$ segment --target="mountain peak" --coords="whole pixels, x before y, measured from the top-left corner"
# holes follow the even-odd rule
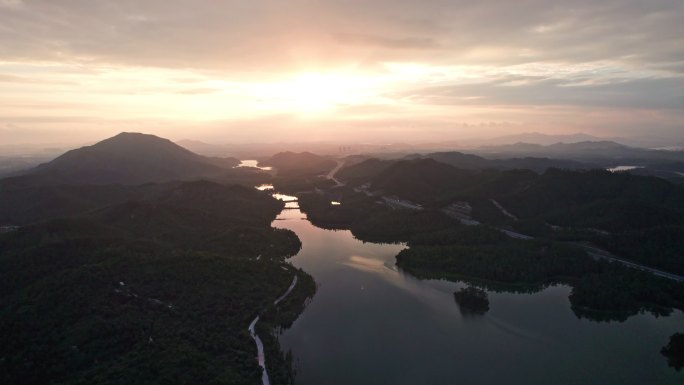
[[[33,170],[31,174],[42,176],[54,181],[103,184],[111,183],[134,184],[205,177],[219,174],[231,164],[223,159],[208,158],[194,153],[164,138],[144,133],[123,132],[117,135],[99,142],[93,145],[71,150],[50,162],[39,166]]]
[[[126,132],[124,131],[108,139],[120,138],[131,137],[152,137],[162,139],[152,134],[146,134],[138,132]]]
[[[166,147],[172,148],[176,150],[180,150],[190,152],[190,151],[178,145],[167,139],[159,137],[154,135],[134,132],[122,132],[114,136],[103,140],[89,147],[94,148],[108,148],[106,147],[116,148],[116,146],[135,146],[135,147],[121,148],[121,150],[132,150],[136,147]]]
[[[122,132],[118,134],[109,138],[103,140],[97,143],[108,142],[135,141],[146,141],[150,142],[157,141],[170,142],[168,139],[162,138],[152,134],[148,134],[137,132]]]

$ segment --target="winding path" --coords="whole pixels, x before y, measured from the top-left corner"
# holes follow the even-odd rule
[[[266,362],[263,344],[259,337],[256,333],[255,328],[258,321],[259,321],[260,315],[258,315],[251,323],[248,328],[251,336],[254,340],[256,344],[258,352],[258,361],[259,365],[262,369],[262,385],[270,385],[270,380],[266,368]],[[273,305],[277,305],[281,301],[289,295],[294,288],[297,282],[297,276],[295,275],[291,284],[285,293],[273,302]],[[263,312],[265,309],[261,311]]]
[[[587,252],[592,257],[596,259],[602,259],[621,264],[629,268],[635,269],[649,273],[653,275],[679,282],[684,282],[684,277],[676,274],[670,273],[650,267],[618,257],[605,250],[604,250],[585,242],[564,242],[581,248]],[[526,240],[533,240],[537,238],[500,228],[495,228],[511,238]]]
[[[676,274],[670,273],[618,257],[605,250],[599,248],[586,242],[568,242],[583,249],[592,257],[596,259],[602,259],[621,264],[629,268],[640,270],[660,277],[680,282],[684,282],[684,277]],[[511,231],[499,228],[500,231],[512,238],[528,240],[534,239],[536,238]],[[493,199],[489,200],[506,216],[517,221],[517,217],[509,212],[501,205]]]
[[[493,199],[490,199],[490,202],[499,209],[502,214],[512,219],[517,221],[518,219],[517,217],[505,209],[500,203]]]
[[[329,172],[326,176],[326,178],[331,180],[336,183],[337,187],[345,185],[337,179],[335,177],[336,173],[344,166],[346,162],[345,161],[337,160],[337,166]]]
[[[653,275],[679,282],[684,282],[684,277],[676,274],[670,273],[620,258],[612,254],[607,251],[586,243],[580,242],[569,242],[584,249],[591,257],[598,259],[605,259],[610,261],[619,263],[627,267],[639,270],[653,274]]]

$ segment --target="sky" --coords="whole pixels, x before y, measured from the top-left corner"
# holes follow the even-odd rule
[[[101,139],[123,131],[147,132],[175,139],[193,139],[218,142],[326,141],[408,142],[413,141],[454,141],[527,132],[558,134],[581,132],[607,137],[657,137],[667,141],[684,141],[684,0],[466,0],[289,0],[285,1],[153,0],[0,0],[0,144],[29,143],[73,143]]]

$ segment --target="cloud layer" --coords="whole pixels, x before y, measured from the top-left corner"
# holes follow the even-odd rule
[[[334,98],[335,112],[316,119],[327,124],[355,128],[402,125],[401,132],[411,138],[409,127],[429,130],[436,125],[479,124],[494,121],[519,127],[560,131],[583,130],[606,135],[646,135],[644,124],[656,134],[671,137],[684,136],[684,3],[680,0],[578,0],[571,2],[556,0],[485,1],[439,0],[217,1],[183,0],[0,0],[0,102],[13,101],[0,110],[0,124],[26,130],[47,124],[65,129],[71,115],[74,128],[85,118],[102,122],[100,131],[116,129],[114,121],[160,122],[172,119],[194,125],[210,119],[212,128],[227,120],[223,134],[237,123],[271,121],[271,117],[287,114],[292,104],[259,91],[265,84],[283,82],[304,73],[348,74],[374,86],[352,91],[358,99]],[[175,115],[159,103],[177,106]],[[434,137],[446,135],[443,130],[434,130]],[[184,136],[182,131],[174,131],[173,136]]]

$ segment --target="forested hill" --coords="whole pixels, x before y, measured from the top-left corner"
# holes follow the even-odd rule
[[[269,158],[259,162],[259,166],[271,166],[275,168],[279,176],[299,177],[304,176],[314,176],[327,173],[336,166],[336,162],[330,158],[318,155],[308,152],[297,153],[291,152],[282,152],[276,154]]]
[[[23,225],[37,220],[77,214],[104,206],[147,198],[170,189],[186,181],[209,179],[226,184],[243,184],[250,187],[268,181],[271,176],[256,169],[232,168],[240,162],[232,158],[210,158],[195,154],[165,139],[150,135],[131,133],[123,133],[93,145],[70,151],[50,162],[37,167],[25,175],[0,179],[0,225]],[[211,188],[209,184],[203,187]]]
[[[223,177],[225,171],[245,173],[248,181],[262,174],[257,170],[228,170],[236,161],[201,157],[159,137],[137,134],[122,134],[92,146],[72,151],[24,176],[0,180],[0,329],[0,383],[5,384],[229,384],[257,384],[261,379],[256,347],[247,329],[252,320],[264,310],[271,315],[259,323],[260,334],[266,348],[269,374],[274,383],[292,383],[292,366],[269,331],[292,322],[315,290],[313,279],[284,261],[299,250],[301,243],[292,231],[272,228],[270,224],[285,205],[264,192],[249,187],[206,180],[180,181],[211,176],[216,180],[233,180]],[[286,291],[296,276],[299,284],[275,311],[271,304]]]
[[[421,157],[430,158],[451,165],[458,168],[469,169],[526,169],[541,173],[550,168],[555,168],[575,170],[583,170],[601,167],[598,163],[583,162],[565,159],[556,159],[548,157],[539,157],[527,156],[498,159],[488,159],[475,155],[458,152],[439,152],[427,154]]]
[[[547,145],[524,143],[519,143],[504,145],[483,147],[476,151],[486,157],[491,155],[501,158],[515,156],[540,156],[564,159],[571,159],[583,161],[614,159],[631,160],[637,159],[648,160],[655,160],[684,161],[684,151],[674,151],[656,150],[626,146],[612,141],[584,141],[573,143],[558,143]]]
[[[340,176],[346,176],[348,181],[353,183],[355,178],[371,172],[379,171],[382,166],[386,167],[393,163],[405,160],[432,159],[464,170],[530,170],[541,174],[551,168],[582,171],[597,169],[611,169],[622,166],[630,167],[633,175],[656,176],[678,184],[684,184],[684,152],[678,151],[651,150],[628,147],[610,142],[585,142],[568,144],[559,143],[554,145],[544,146],[520,143],[515,145],[477,149],[470,153],[450,151],[408,155],[402,159],[383,160],[371,159],[350,166],[340,171]]]
[[[271,228],[270,224],[284,204],[254,189],[202,181],[158,186],[142,199],[112,204],[65,218],[36,222],[0,236],[0,325],[3,331],[0,342],[0,382],[10,384],[102,384],[159,383],[194,384],[198,381],[209,384],[257,384],[261,375],[256,359],[256,349],[246,329],[253,318],[286,290],[295,274],[303,284],[293,293],[290,318],[313,291],[313,284],[307,275],[281,262],[300,248],[300,242],[292,231]],[[276,341],[269,345],[272,377],[286,383],[291,376],[289,364],[280,353]]]
[[[387,167],[371,179],[371,188],[389,195],[397,195],[411,200],[424,201],[448,197],[454,192],[468,187],[477,181],[477,176],[475,172],[455,168],[443,163],[430,159],[400,161]]]
[[[451,199],[474,196],[529,202],[528,208],[515,209],[521,216],[536,215],[560,205],[576,206],[600,200],[640,203],[677,210],[684,208],[684,187],[659,178],[640,176],[626,172],[614,173],[602,170],[564,170],[552,168],[540,174],[527,170],[467,170],[458,168],[430,159],[421,159],[394,161],[383,161],[371,159],[352,166],[343,168],[336,176],[355,185],[370,184],[370,188],[379,192],[396,195],[427,204]]]
[[[684,275],[684,187],[659,178],[634,175],[627,172],[612,173],[604,170],[577,171],[550,169],[541,174],[526,170],[461,170],[433,160],[420,159],[407,161],[368,161],[343,169],[337,176],[356,185],[368,185],[368,191],[377,196],[395,196],[413,201],[431,209],[443,210],[454,204],[471,206],[470,216],[477,221],[505,227],[526,235],[571,241],[591,241],[625,258]]]
[[[50,162],[43,164],[28,172],[27,176],[39,182],[48,183],[130,184],[199,178],[200,177],[216,176],[237,165],[239,161],[233,158],[214,158],[201,156],[175,144],[169,140],[150,135],[135,133],[123,133],[92,145],[69,151]]]
[[[416,155],[397,160],[383,160],[371,158],[342,169],[337,175],[353,184],[363,183],[395,163],[402,162],[425,160],[432,160],[464,170],[530,170],[541,174],[549,168],[555,168],[575,170],[583,170],[601,168],[595,164],[566,160],[546,158],[529,157],[498,159],[488,159],[478,156],[454,151],[449,152],[440,152],[421,155]]]

